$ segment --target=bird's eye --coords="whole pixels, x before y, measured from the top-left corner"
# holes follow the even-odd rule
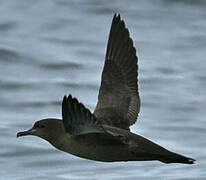
[[[42,125],[39,125],[40,128],[44,128],[46,126]]]
[[[37,128],[44,128],[45,126],[46,125],[38,124],[34,126]]]

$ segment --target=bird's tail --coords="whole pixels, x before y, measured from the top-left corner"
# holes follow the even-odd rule
[[[167,163],[177,163],[190,164],[194,164],[195,160],[196,159],[194,159],[187,157],[184,156],[176,153],[171,152],[165,156],[160,157],[160,159],[158,159],[162,162]]]

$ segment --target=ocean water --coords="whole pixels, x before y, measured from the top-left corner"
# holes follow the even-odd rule
[[[154,1],[144,0],[137,1],[109,0],[100,1],[94,0],[29,0],[13,1],[1,0],[0,5],[0,136],[0,179],[16,180],[39,179],[64,180],[81,180],[85,179],[96,180],[115,180],[126,179],[130,180],[137,179],[146,180],[153,179],[190,180],[206,178],[206,143],[205,139],[206,131],[205,119],[206,105],[206,7],[205,0],[158,0]],[[139,79],[140,93],[142,104],[138,122],[132,126],[132,131],[145,137],[159,144],[172,151],[183,154],[196,159],[196,164],[192,165],[176,164],[164,164],[157,161],[143,162],[103,163],[83,159],[58,151],[45,141],[39,138],[30,136],[17,139],[15,134],[19,131],[29,129],[36,120],[48,117],[54,117],[61,118],[61,102],[64,94],[73,94],[91,110],[95,108],[104,60],[107,40],[112,18],[115,12],[120,13],[130,31],[136,47],[139,59]]]

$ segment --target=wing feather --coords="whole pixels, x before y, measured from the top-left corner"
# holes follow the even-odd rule
[[[106,54],[105,63],[102,74],[102,79],[98,97],[98,102],[94,112],[94,115],[104,124],[121,128],[125,129],[129,129],[129,126],[136,122],[137,117],[140,109],[140,100],[138,90],[138,82],[137,78],[138,74],[137,72],[138,68],[137,63],[136,49],[134,48],[132,39],[130,37],[129,32],[120,16],[115,14],[112,23],[110,31]]]
[[[66,132],[67,132],[72,135],[81,135],[91,133],[103,133],[105,132],[101,124],[93,114],[81,103],[79,103],[77,99],[72,97],[70,94],[67,98],[67,96],[64,96],[62,104],[62,116],[63,122]]]

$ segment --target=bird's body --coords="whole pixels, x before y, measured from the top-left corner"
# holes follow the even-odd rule
[[[113,19],[108,42],[104,68],[102,75],[102,80],[99,92],[98,101],[97,105],[93,113],[75,98],[70,95],[64,97],[62,104],[62,119],[44,119],[36,122],[31,130],[20,132],[16,136],[34,135],[43,138],[62,151],[87,159],[106,162],[158,160],[165,163],[178,163],[193,164],[195,160],[169,151],[147,139],[131,132],[129,127],[136,122],[140,107],[140,99],[138,89],[138,69],[136,51],[133,45],[133,42],[129,35],[128,29],[126,28],[123,20],[115,14]]]
[[[106,162],[129,161],[139,161],[154,160],[158,160],[167,163],[175,157],[176,157],[175,161],[178,162],[179,157],[182,161],[188,163],[188,159],[182,156],[175,153],[171,152],[147,139],[143,137],[126,130],[105,125],[104,128],[109,134],[101,133],[92,133],[85,135],[75,136],[69,135],[66,131],[61,135],[57,141],[49,142],[54,146],[60,150],[74,155],[82,158],[99,161]],[[56,120],[61,122],[63,120]],[[109,135],[113,134],[115,137]]]

